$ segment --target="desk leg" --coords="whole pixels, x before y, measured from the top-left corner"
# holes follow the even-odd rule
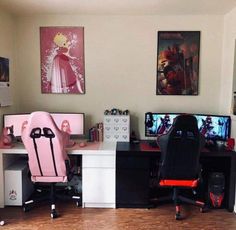
[[[4,176],[3,161],[3,155],[1,151],[0,154],[0,208],[3,208],[4,206],[4,202],[5,204],[4,199]]]
[[[236,175],[236,156],[234,156],[231,158],[230,175],[229,181],[230,179],[229,186],[229,194],[228,205],[228,209],[231,213],[232,212],[234,211],[235,197],[235,191]]]

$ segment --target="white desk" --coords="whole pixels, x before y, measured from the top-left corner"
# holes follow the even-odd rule
[[[82,207],[94,207],[111,208],[115,208],[115,168],[116,142],[101,142],[99,143],[90,143],[86,146],[82,148],[77,145],[72,148],[68,149],[68,154],[73,155],[82,155]],[[15,144],[13,148],[7,149],[0,149],[0,208],[4,207],[4,170],[15,160],[22,155],[27,154],[26,150],[22,144]]]

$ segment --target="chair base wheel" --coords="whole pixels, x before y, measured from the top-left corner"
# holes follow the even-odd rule
[[[30,208],[28,205],[24,205],[23,207],[23,211],[26,212],[27,212],[31,209]]]
[[[200,212],[203,213],[207,212],[207,210],[208,210],[206,206],[204,206],[200,208]]]
[[[181,220],[182,218],[181,219],[181,214],[180,213],[176,213],[175,216],[176,221],[177,220]]]
[[[58,215],[55,209],[51,211],[51,218],[53,219],[58,217]]]

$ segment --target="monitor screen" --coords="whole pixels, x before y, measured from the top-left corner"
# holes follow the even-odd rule
[[[196,114],[195,116],[197,119],[198,123],[198,127],[200,131],[205,137],[206,139],[211,140],[219,140],[226,141],[230,136],[231,120],[230,116],[214,115],[200,115]]]
[[[82,113],[51,113],[52,116],[59,129],[64,131],[68,133],[72,136],[75,136],[84,135],[84,120],[85,115]],[[13,126],[13,134],[16,138],[21,136],[22,128],[23,123],[28,120],[28,118],[30,114],[10,114],[6,115],[3,115],[3,127],[9,127]]]
[[[82,113],[51,113],[52,116],[59,129],[63,131],[68,133],[73,136],[84,135],[84,114]]]
[[[145,116],[145,136],[150,137],[155,137],[158,135],[164,134],[168,132],[168,131],[171,127],[173,123],[173,121],[178,114],[173,114],[155,113],[146,113]]]
[[[208,140],[219,140],[226,141],[230,136],[230,132],[231,120],[230,116],[216,115],[211,115],[193,114],[196,118],[198,123],[198,127],[200,131],[205,137]],[[150,112],[145,114],[145,136],[148,137],[155,137],[158,135],[164,134],[168,132],[171,127],[173,123],[173,121],[178,114],[166,113],[150,113]]]

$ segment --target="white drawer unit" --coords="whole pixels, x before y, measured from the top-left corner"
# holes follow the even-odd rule
[[[107,208],[115,208],[115,151],[109,151],[109,153],[104,154],[100,154],[99,151],[94,154],[87,155],[83,155],[82,160],[82,189],[83,187],[82,203],[83,207]]]
[[[128,115],[105,115],[104,118],[104,141],[120,141],[129,142],[130,140],[130,116]]]
[[[115,169],[109,168],[83,168],[82,184],[83,190],[83,202],[83,206],[84,208],[88,207],[103,208],[115,208]]]
[[[83,156],[83,168],[92,168],[90,167],[99,168],[115,168],[115,156],[113,155],[93,155]]]

